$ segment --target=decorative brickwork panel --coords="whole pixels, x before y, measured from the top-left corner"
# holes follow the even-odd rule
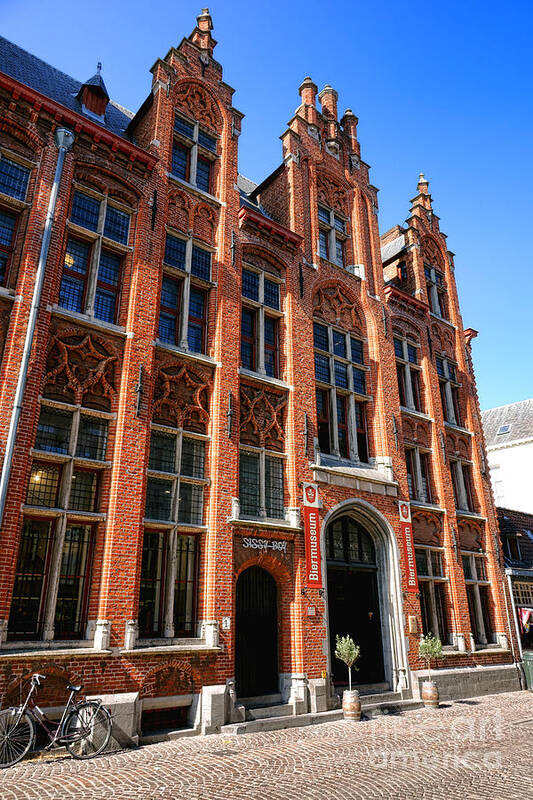
[[[431,328],[431,332],[434,342],[434,347],[439,353],[443,353],[454,361],[455,351],[455,333],[445,326],[434,323]]]
[[[179,190],[176,190],[170,193],[168,201],[168,224],[177,229],[187,233],[191,227],[191,200],[185,193]]]
[[[64,704],[67,696],[66,686],[70,683],[76,683],[76,675],[51,661],[44,661],[32,664],[31,668],[23,670],[22,675],[11,680],[7,685],[1,698],[0,707],[5,708],[12,706],[17,706],[24,700],[29,689],[29,682],[33,673],[38,673],[46,676],[46,680],[42,682],[39,692],[39,703],[45,706],[52,704]]]
[[[467,550],[473,550],[484,549],[484,542],[485,538],[484,533],[484,525],[475,521],[465,521],[458,521],[458,529],[460,545],[461,548]]]
[[[422,253],[424,262],[441,270],[444,270],[445,266],[444,258],[442,253],[432,236],[425,236],[422,241]]]
[[[193,232],[195,237],[209,243],[214,243],[215,235],[218,221],[217,215],[213,209],[205,203],[198,203],[193,211]]]
[[[181,107],[194,119],[214,131],[218,131],[221,126],[221,117],[217,104],[207,90],[203,88],[200,84],[190,82],[178,86],[175,97],[177,105]]]
[[[149,671],[143,680],[140,690],[140,698],[171,696],[183,694],[191,694],[193,691],[193,679],[191,667],[189,663],[182,661],[175,661],[155,668]]]
[[[81,164],[76,168],[75,179],[84,185],[91,187],[102,194],[106,194],[130,207],[136,207],[140,191],[136,188],[121,180],[115,175],[108,174],[104,167],[98,165],[88,164]]]
[[[342,326],[345,330],[360,330],[362,326],[360,318],[355,301],[349,296],[347,291],[338,284],[321,287],[315,292],[313,299],[313,314],[318,317],[331,324]]]
[[[118,364],[118,356],[112,344],[104,338],[96,334],[74,329],[61,329],[52,337],[47,359],[43,393],[46,397],[98,409],[109,410],[116,393],[116,372]]]
[[[442,545],[442,522],[440,516],[428,512],[416,511],[413,514],[413,534],[415,543],[427,545]]]
[[[173,363],[159,366],[156,378],[155,386],[153,416],[155,422],[202,433],[206,433],[206,428],[209,421],[209,406],[210,380],[198,370],[193,371],[186,365]]]
[[[279,277],[285,273],[285,266],[271,255],[265,251],[261,251],[249,245],[244,245],[242,259],[244,263],[254,266],[266,272],[269,272]]]
[[[318,202],[343,214],[346,215],[346,190],[329,177],[322,174],[318,174],[317,179],[317,190]]]
[[[243,385],[240,391],[240,439],[243,443],[272,450],[283,451],[285,438],[284,423],[287,401],[286,396],[259,388]]]

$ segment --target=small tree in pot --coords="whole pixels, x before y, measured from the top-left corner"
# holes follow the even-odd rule
[[[431,680],[431,662],[436,660],[442,656],[442,644],[439,638],[434,636],[430,632],[421,639],[419,645],[419,654],[426,662],[428,670],[428,679],[423,683],[421,696],[425,706],[432,708],[437,708],[439,704],[439,695],[438,688],[435,683]]]
[[[335,657],[345,663],[348,669],[348,678],[349,688],[343,692],[343,714],[345,720],[356,721],[360,719],[361,713],[361,706],[359,693],[356,689],[352,690],[351,674],[353,669],[357,670],[355,663],[360,655],[360,647],[354,643],[353,639],[348,635],[340,638],[337,634],[336,639],[336,644]]]

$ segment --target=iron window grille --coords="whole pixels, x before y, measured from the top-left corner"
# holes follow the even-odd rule
[[[42,638],[79,639],[84,637],[87,624],[88,600],[94,541],[94,531],[90,525],[65,525],[63,520],[42,520],[26,518],[23,523],[16,568],[14,589],[8,625],[8,638],[12,640],[36,640]]]
[[[460,407],[459,390],[460,385],[457,380],[456,369],[456,365],[447,358],[436,356],[436,367],[439,380],[439,385],[444,421],[454,425],[462,426],[462,420]]]
[[[175,531],[158,531],[146,529],[144,534],[139,599],[139,633],[142,638],[173,638],[179,636],[195,636],[197,601],[198,546],[195,537],[180,535]]]
[[[166,238],[164,262],[166,266],[180,271],[181,275],[177,275],[169,270],[163,273],[161,293],[158,338],[161,343],[173,345],[192,353],[205,353],[206,347],[208,293],[206,284],[211,283],[212,253],[208,250],[195,244],[191,238],[186,239],[167,233]]]
[[[0,192],[21,201],[25,202],[30,173],[29,169],[14,161],[0,154]]]
[[[33,463],[31,471],[26,501],[27,505],[39,507],[54,508],[58,506],[58,493],[61,474],[61,467],[58,465],[36,462]]]
[[[320,452],[359,462],[367,463],[369,458],[366,420],[368,367],[364,365],[364,349],[362,340],[334,327],[315,321],[313,327],[318,437]]]
[[[242,269],[242,293],[243,301],[241,315],[241,364],[243,368],[267,377],[278,378],[280,373],[280,320],[282,316],[280,309],[280,292],[281,280],[247,266]]]
[[[200,436],[193,436],[180,430],[171,432],[159,425],[152,430],[148,474],[145,516],[149,520],[174,523],[174,525],[203,526],[204,502],[204,490],[207,483],[205,476],[205,439]]]
[[[444,559],[444,552],[442,548],[432,548],[424,546],[415,546],[415,554],[420,596],[422,627],[423,635],[432,634],[439,638],[445,644],[451,643],[451,634],[449,622],[449,611],[448,580],[445,574]]]
[[[176,177],[209,194],[215,194],[213,183],[214,162],[217,157],[217,139],[199,127],[198,122],[187,119],[176,112],[174,120],[174,138],[171,157],[171,174]]]
[[[394,348],[396,359],[396,365],[400,402],[402,407],[424,413],[421,388],[422,382],[422,371],[419,365],[418,350],[418,346],[407,339],[394,336]]]
[[[79,313],[83,313],[109,323],[116,323],[118,316],[122,269],[122,262],[129,237],[131,213],[113,206],[107,197],[97,198],[76,190],[73,197],[70,222],[87,231],[87,239],[72,235],[68,236],[65,253],[63,272],[58,301],[60,306]]]
[[[443,273],[428,265],[425,265],[424,269],[428,299],[431,311],[436,315],[444,319],[448,319],[448,311],[447,294],[444,277]]]
[[[277,520],[285,519],[284,498],[284,457],[267,451],[263,448],[251,450],[241,448],[239,456],[239,492],[240,518],[261,518]]]
[[[0,285],[3,286],[7,285],[10,265],[13,251],[17,222],[17,217],[0,209]]]
[[[345,243],[348,237],[347,232],[347,221],[331,209],[322,205],[318,205],[319,243],[318,241],[320,257],[342,267],[346,267]]]
[[[485,645],[495,640],[493,628],[490,593],[490,582],[487,578],[486,555],[464,551],[461,553],[466,589],[471,629],[474,641],[478,645]]]

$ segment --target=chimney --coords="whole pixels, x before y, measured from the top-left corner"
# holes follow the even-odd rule
[[[344,113],[341,122],[344,132],[349,137],[351,144],[351,148],[353,152],[358,152],[357,133],[358,118],[349,107]]]
[[[189,40],[195,44],[209,56],[212,58],[213,50],[217,43],[212,37],[210,32],[213,28],[212,19],[208,8],[203,8],[201,14],[197,16],[197,25],[189,37]]]
[[[299,93],[301,97],[303,105],[310,106],[314,108],[316,107],[316,95],[318,91],[318,88],[308,75],[303,81],[299,88]]]
[[[326,85],[317,97],[321,103],[322,113],[323,116],[329,119],[337,120],[337,106],[338,94],[330,85]]]
[[[110,98],[101,74],[102,64],[98,61],[97,68],[97,72],[81,86],[78,92],[77,97],[82,106],[82,112],[103,119]]]
[[[411,209],[411,213],[415,213],[416,208],[422,206],[428,213],[428,215],[432,215],[432,198],[428,190],[429,183],[422,172],[421,174],[420,172],[417,187],[418,193],[411,201],[412,205]]]

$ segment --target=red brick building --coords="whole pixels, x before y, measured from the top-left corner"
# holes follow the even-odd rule
[[[309,77],[299,87],[301,102],[282,136],[282,164],[258,186],[238,174],[238,145],[242,119],[214,54],[211,17],[204,9],[192,34],[153,65],[151,92],[135,115],[110,100],[100,71],[83,85],[2,39],[0,67],[0,309],[1,335],[0,448],[14,446],[12,458],[4,458],[5,505],[0,538],[0,688],[9,691],[32,669],[49,674],[50,703],[68,677],[84,683],[89,691],[121,694],[139,710],[187,708],[190,722],[208,732],[242,716],[235,698],[271,695],[300,713],[333,706],[332,684],[344,679],[330,653],[335,634],[351,633],[361,646],[359,683],[408,698],[419,694],[418,639],[431,630],[446,644],[438,678],[442,697],[519,687],[495,513],[486,469],[470,347],[475,331],[463,329],[450,254],[423,175],[406,223],[379,237],[376,194],[357,137],[357,116],[337,113],[337,93],[328,85],[319,93]],[[303,489],[318,490],[318,542],[304,536]],[[15,437],[13,418],[17,387],[23,396]],[[401,526],[398,503],[403,503],[412,523]],[[75,137],[58,150],[63,128]]]

